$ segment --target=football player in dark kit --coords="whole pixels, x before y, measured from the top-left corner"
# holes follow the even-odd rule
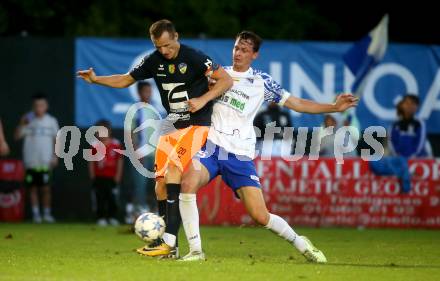
[[[201,52],[178,42],[178,35],[172,22],[164,19],[153,23],[149,29],[150,37],[157,50],[143,58],[141,63],[128,73],[108,76],[97,76],[92,68],[86,70],[78,71],[78,76],[91,83],[117,88],[126,88],[137,81],[149,78],[153,78],[158,86],[163,106],[168,112],[167,120],[171,121],[177,130],[167,133],[161,133],[156,150],[155,161],[156,193],[160,215],[166,220],[166,230],[162,240],[153,243],[137,250],[141,254],[149,256],[155,256],[178,257],[177,244],[177,236],[181,221],[179,209],[179,199],[181,175],[183,170],[188,166],[192,158],[205,143],[211,122],[212,100],[219,96],[232,86],[233,81],[226,71]],[[208,87],[208,77],[216,81],[215,86],[210,89]]]

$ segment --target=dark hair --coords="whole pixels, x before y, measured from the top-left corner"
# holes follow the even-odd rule
[[[162,19],[162,20],[157,21],[152,24],[149,29],[150,36],[151,36],[156,39],[160,38],[161,35],[166,31],[170,34],[171,38],[174,38],[174,35],[176,31],[173,23],[170,21],[166,19]]]
[[[139,81],[137,84],[137,91],[140,92],[143,87],[151,87],[151,84],[149,82],[145,81]]]
[[[416,104],[419,105],[420,101],[419,97],[417,95],[410,93],[406,94],[403,98],[402,101],[406,99],[408,99],[412,101]]]
[[[98,121],[95,124],[95,126],[101,126],[106,127],[110,132],[111,128],[111,122],[105,119],[102,119]]]
[[[236,39],[248,41],[248,40],[252,43],[254,52],[258,52],[262,43],[262,38],[255,33],[251,31],[248,31],[244,30],[246,31],[241,31],[241,32],[237,34]]]
[[[40,92],[36,92],[33,96],[32,94],[32,99],[33,101],[40,100],[47,100],[47,96],[44,93]]]

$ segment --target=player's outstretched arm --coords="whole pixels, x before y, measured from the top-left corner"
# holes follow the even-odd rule
[[[133,84],[135,80],[129,73],[123,74],[119,74],[107,76],[97,76],[94,71],[92,67],[87,70],[81,70],[77,72],[78,77],[83,79],[89,83],[97,84],[114,88],[125,88]]]
[[[349,108],[357,106],[358,102],[358,98],[349,93],[345,93],[339,95],[336,99],[335,103],[331,104],[326,104],[318,103],[313,101],[292,96],[289,97],[283,105],[288,108],[296,111],[302,113],[308,113],[317,114],[322,113],[343,112]]]
[[[213,72],[210,78],[216,81],[213,85],[214,86],[209,88],[211,89],[203,95],[197,98],[193,98],[188,101],[189,110],[193,113],[199,110],[204,106],[210,101],[218,97],[228,90],[233,85],[233,81],[229,74],[221,67]]]

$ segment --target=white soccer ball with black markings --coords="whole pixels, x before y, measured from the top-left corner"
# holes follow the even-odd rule
[[[151,242],[163,236],[165,229],[165,223],[163,218],[153,213],[143,213],[136,219],[135,226],[135,232],[143,241],[147,242]]]

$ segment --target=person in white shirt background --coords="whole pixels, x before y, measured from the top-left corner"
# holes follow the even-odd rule
[[[58,159],[55,153],[55,140],[59,127],[57,120],[48,113],[49,105],[46,96],[38,92],[32,99],[32,110],[23,116],[15,132],[15,140],[24,139],[23,146],[23,160],[26,171],[25,178],[25,183],[29,188],[33,219],[34,223],[40,223],[43,221],[50,223],[55,222],[51,209],[51,186],[52,170],[58,163]],[[40,208],[39,191],[41,191],[41,201],[43,208],[43,216],[41,216]]]

